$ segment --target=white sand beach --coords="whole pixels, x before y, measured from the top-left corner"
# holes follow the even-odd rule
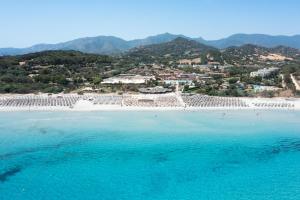
[[[137,95],[95,94],[88,94],[84,95],[70,94],[50,95],[44,94],[36,95],[32,94],[26,95],[0,95],[0,111],[6,112],[9,111],[155,111],[167,111],[176,110],[180,111],[189,110],[195,111],[208,110],[272,110],[300,110],[300,99],[294,98],[252,98],[244,97],[240,98],[234,97],[213,97],[202,95],[183,95],[175,93],[169,93],[171,94],[151,95]]]

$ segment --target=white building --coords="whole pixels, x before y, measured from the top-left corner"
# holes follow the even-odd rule
[[[164,80],[164,83],[167,85],[174,85],[172,86],[177,85],[193,85],[193,80],[185,79],[167,79],[169,80]]]
[[[108,78],[103,80],[102,83],[103,84],[121,84],[119,83],[126,84],[142,84],[147,82],[151,80],[155,80],[155,77],[153,76],[143,76],[139,75],[125,74],[120,74],[120,75],[113,77]]]
[[[260,70],[256,71],[250,73],[250,77],[257,77],[259,76],[263,78],[270,76],[272,74],[276,73],[281,69],[274,67],[269,68],[259,69]]]
[[[282,89],[274,86],[265,86],[253,85],[253,89],[255,92],[270,91],[277,91]]]

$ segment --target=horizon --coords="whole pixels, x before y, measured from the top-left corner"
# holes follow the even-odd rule
[[[8,20],[2,20],[1,25],[6,28],[0,32],[0,48],[24,48],[39,44],[54,44],[68,41],[80,38],[103,36],[113,36],[127,40],[140,39],[159,34],[168,32],[174,34],[179,33],[186,36],[194,38],[200,37],[206,40],[216,40],[228,37],[235,34],[262,34],[276,36],[280,35],[287,36],[299,35],[300,31],[300,27],[294,25],[300,17],[298,10],[300,3],[295,0],[288,0],[284,2],[276,2],[269,0],[245,2],[241,2],[236,0],[229,0],[225,1],[217,0],[212,1],[208,0],[197,1],[192,0],[188,3],[178,0],[161,2],[157,0],[151,1],[126,0],[126,2],[119,0],[108,1],[104,0],[97,1],[93,0],[84,3],[77,0],[74,1],[66,0],[62,2],[57,0],[38,2],[34,0],[29,0],[25,2],[20,2],[16,0],[9,1],[5,0],[2,4],[3,10],[0,14],[0,18]]]

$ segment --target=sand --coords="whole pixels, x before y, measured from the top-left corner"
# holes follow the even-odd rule
[[[220,106],[212,107],[190,107],[185,105],[180,95],[176,96],[180,102],[180,106],[166,107],[129,106],[121,105],[107,105],[95,104],[91,101],[82,99],[77,101],[74,106],[70,107],[64,106],[29,106],[17,107],[9,106],[3,107],[5,106],[0,106],[0,112],[29,111],[187,111],[192,110],[190,111],[213,110],[300,110],[300,99],[296,98],[247,98],[249,97],[237,98],[246,103],[247,107],[218,107]],[[265,106],[261,107],[255,106],[256,103],[273,104],[284,103],[293,104],[293,107],[275,107]],[[17,95],[0,95],[0,98],[14,97]]]
[[[86,100],[80,100],[72,107],[51,106],[31,107],[0,107],[0,111],[4,112],[23,111],[190,111],[213,110],[300,110],[300,99],[289,99],[289,100],[282,98],[269,98],[271,99],[263,98],[240,98],[247,103],[250,107],[190,107],[186,106],[168,107],[143,107],[131,106],[109,105],[95,105],[91,102]],[[255,103],[293,103],[294,107],[290,108],[268,107],[257,107],[252,104]]]

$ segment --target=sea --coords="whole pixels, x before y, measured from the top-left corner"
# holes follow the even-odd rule
[[[300,111],[246,111],[238,110],[236,111],[140,111],[54,112],[0,112],[0,200],[300,200]]]

